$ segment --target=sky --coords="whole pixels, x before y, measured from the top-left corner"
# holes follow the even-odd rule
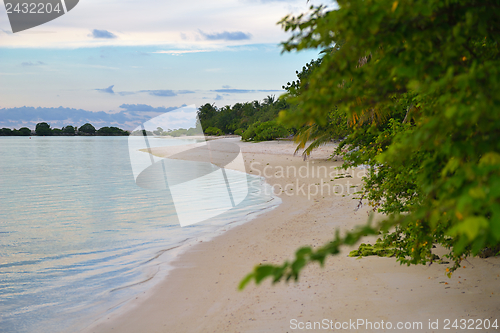
[[[208,103],[221,107],[256,100],[262,100],[269,95],[279,96],[283,93],[282,86],[296,78],[295,71],[301,69],[304,64],[318,57],[318,50],[313,50],[282,54],[280,43],[291,37],[277,24],[285,15],[305,13],[311,4],[319,4],[319,1],[295,0],[193,0],[189,1],[115,0],[80,0],[77,6],[59,18],[28,30],[12,33],[5,6],[0,5],[0,126],[9,128],[25,126],[32,128],[38,122],[47,120],[54,128],[66,125],[80,125],[88,120],[107,126],[115,124],[129,129],[136,127],[138,122],[170,110],[187,105],[199,106]]]

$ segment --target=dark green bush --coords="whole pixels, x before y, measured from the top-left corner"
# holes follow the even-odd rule
[[[242,139],[245,141],[253,141],[256,134],[256,129],[261,123],[258,121],[249,126],[249,128],[245,131],[244,131],[242,135]]]
[[[240,128],[234,131],[235,136],[236,135],[238,135],[242,136],[245,131],[245,129]]]
[[[205,130],[205,134],[210,135],[221,135],[222,133],[223,132],[219,129],[215,127],[210,127]]]
[[[277,138],[281,138],[286,137],[290,134],[289,130],[284,126],[273,120],[274,121],[270,121],[262,123],[256,123],[250,126],[242,135],[242,139],[246,141],[264,141],[273,140]]]

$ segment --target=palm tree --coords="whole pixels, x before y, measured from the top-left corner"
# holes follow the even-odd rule
[[[268,105],[273,106],[276,101],[275,95],[268,95],[265,99],[264,97],[263,103],[264,105]]]

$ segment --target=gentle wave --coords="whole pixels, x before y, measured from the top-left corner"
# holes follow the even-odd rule
[[[116,308],[166,274],[173,256],[198,237],[207,239],[278,205],[280,200],[263,194],[266,183],[258,177],[248,175],[250,193],[240,205],[225,214],[201,223],[183,228],[179,226],[172,203],[165,199],[165,191],[143,190],[135,185],[128,155],[127,138],[115,137],[51,137],[15,138],[0,138],[0,208],[0,332],[55,332],[76,331],[87,325],[90,319]],[[159,141],[152,143],[160,146],[166,143]]]

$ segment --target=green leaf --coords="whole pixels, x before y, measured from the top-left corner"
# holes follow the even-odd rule
[[[496,165],[500,164],[500,154],[499,154],[496,152],[488,152],[482,156],[479,162],[479,165]]]
[[[273,270],[274,272],[275,267],[271,265],[261,265],[256,267],[254,271],[254,275],[256,284],[260,284],[262,280],[268,277],[273,275]]]
[[[441,172],[441,176],[443,177],[447,175],[449,173],[453,173],[458,169],[460,165],[460,161],[456,158],[452,157],[448,162]]]
[[[496,239],[498,241],[500,241],[500,206],[499,204],[495,204],[491,206],[491,208],[493,213],[490,222],[490,227],[492,234]]]
[[[241,281],[238,287],[238,290],[243,290],[248,283],[254,278],[254,273],[250,273]]]
[[[306,265],[306,260],[303,258],[298,258],[300,259],[296,259],[292,264],[292,270],[295,275],[299,275],[298,274],[302,268]]]
[[[477,186],[479,187],[471,188],[469,191],[469,195],[474,198],[477,199],[484,199],[486,198],[486,194],[482,186]]]
[[[471,216],[473,217],[468,217],[451,229],[450,228],[449,234],[453,236],[464,234],[468,237],[469,241],[473,241],[477,236],[480,230],[488,228],[488,221],[485,217],[479,216]]]
[[[312,249],[309,247],[301,247],[296,253],[296,257],[303,257],[308,254],[310,254],[312,253]]]

